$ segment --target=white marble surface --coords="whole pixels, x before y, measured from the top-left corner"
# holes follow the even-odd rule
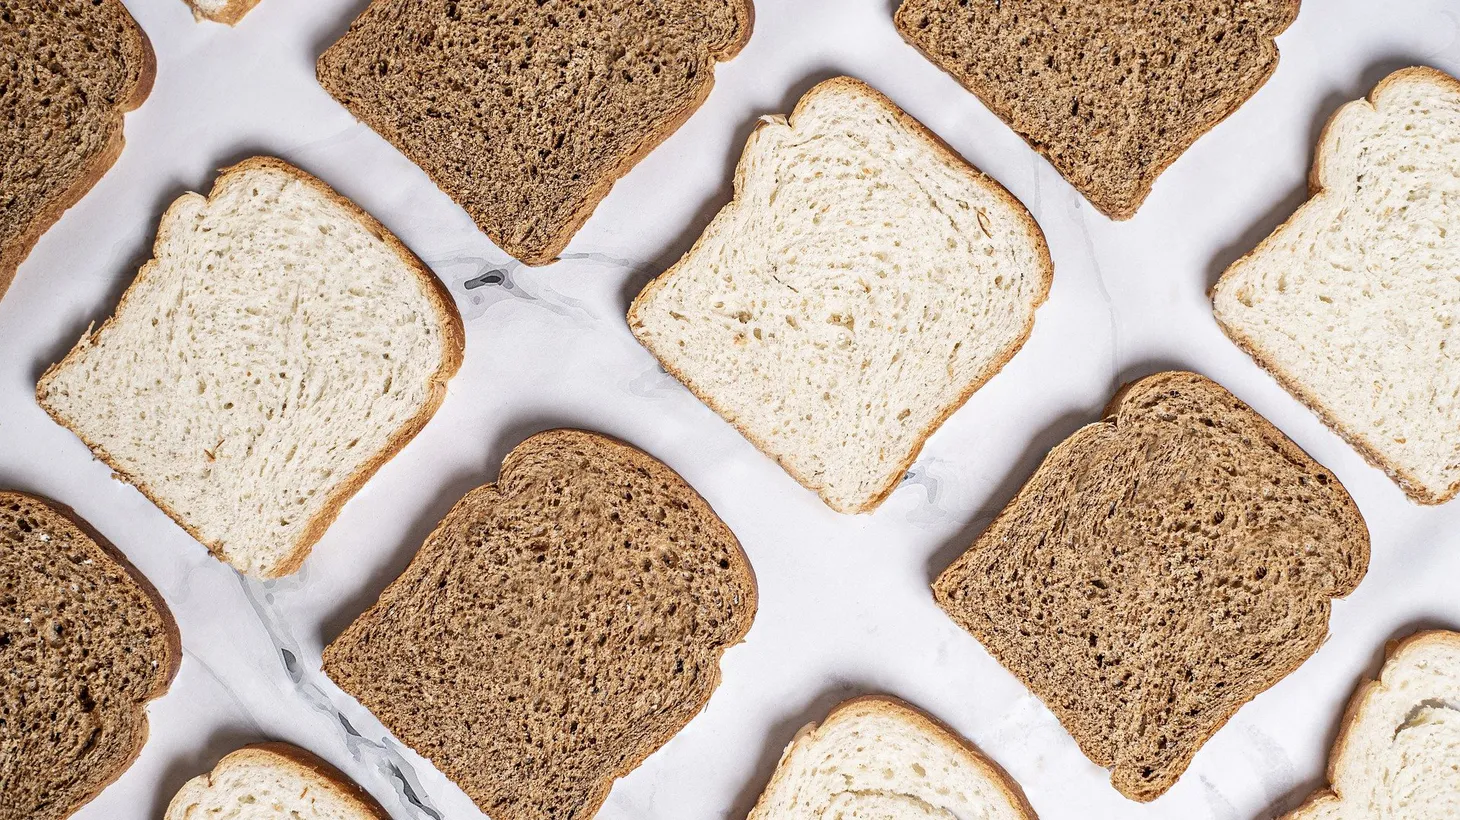
[[[170,693],[150,707],[152,737],[131,769],[77,818],[156,818],[178,786],[239,744],[264,739],[291,740],[333,761],[380,799],[396,819],[480,817],[464,795],[319,674],[320,650],[400,571],[431,527],[467,489],[495,479],[500,457],[531,432],[557,425],[583,426],[620,436],[668,462],[707,498],[740,537],[759,577],[762,607],[747,642],[725,656],[723,685],[694,723],[614,788],[601,819],[743,818],[795,729],[854,693],[894,692],[938,714],[1003,764],[1022,785],[1042,818],[1269,818],[1317,786],[1341,710],[1358,680],[1375,672],[1385,640],[1427,625],[1460,627],[1460,504],[1419,509],[1244,357],[1216,328],[1204,293],[1215,276],[1299,204],[1317,130],[1339,103],[1362,95],[1389,70],[1419,62],[1460,74],[1460,7],[1452,0],[1311,0],[1280,40],[1280,69],[1256,97],[1166,171],[1136,219],[1114,224],[1098,214],[985,108],[901,41],[890,23],[891,0],[757,0],[756,35],[740,57],[717,70],[718,84],[704,108],[615,188],[557,266],[529,271],[510,262],[415,167],[331,100],[313,80],[313,58],[342,31],[364,0],[266,0],[236,29],[194,22],[181,0],[128,0],[158,50],[159,74],[151,99],[126,121],[127,147],[115,169],[37,245],[0,308],[0,484],[65,501],[118,545],[158,586],[180,622],[186,657]],[[684,251],[729,194],[729,171],[758,115],[786,111],[814,82],[844,72],[877,86],[1024,200],[1048,234],[1056,266],[1055,285],[1025,349],[933,437],[907,483],[873,516],[835,515],[659,370],[628,333],[621,316],[636,289]],[[1333,637],[1310,662],[1245,708],[1204,747],[1176,788],[1145,807],[1120,798],[1044,707],[934,606],[926,586],[1011,497],[1048,448],[1096,415],[1120,382],[1173,365],[1220,380],[1340,476],[1372,526],[1373,558],[1366,582],[1333,610]],[[145,256],[161,209],[184,190],[208,190],[216,168],[257,153],[276,154],[318,175],[386,223],[448,282],[467,324],[466,362],[433,422],[350,503],[297,576],[272,584],[246,582],[208,553],[36,408],[32,384],[91,321],[105,317]]]

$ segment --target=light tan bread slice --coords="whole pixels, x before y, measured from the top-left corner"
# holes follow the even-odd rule
[[[1017,784],[1005,772],[952,730],[901,700],[884,696],[865,696],[842,703],[819,725],[807,725],[786,749],[771,780],[749,815],[749,820],[1035,820],[1035,815]]]
[[[163,820],[389,820],[388,814],[366,793],[331,765],[309,752],[290,744],[276,742],[248,746],[228,754],[211,771],[187,782],[170,801]]]
[[[1363,684],[1351,701],[1329,763],[1330,788],[1315,794],[1300,808],[1285,816],[1285,820],[1445,820],[1460,817],[1460,633],[1437,630],[1419,633],[1390,646],[1380,679]]]
[[[1052,281],[1052,265],[1043,234],[1026,209],[999,184],[969,165],[887,98],[857,80],[844,77],[823,82],[805,95],[789,118],[770,117],[752,134],[735,173],[735,195],[682,260],[647,286],[628,311],[632,333],[690,390],[835,510],[870,512],[896,487],[930,435],[1023,346]]]
[[[1417,503],[1440,504],[1460,493],[1460,309],[1460,81],[1432,68],[1409,68],[1393,73],[1375,87],[1368,99],[1346,104],[1332,117],[1320,139],[1310,179],[1311,199],[1259,246],[1227,269],[1212,293],[1217,320],[1232,339],[1371,462],[1388,473]]]
[[[44,499],[16,492],[0,492],[0,820],[60,820],[71,815],[129,768],[148,737],[147,703],[166,693],[182,659],[182,648],[176,624],[158,592],[114,547],[67,508]]]
[[[379,223],[313,177],[276,159],[254,158],[223,171],[208,197],[187,193],[170,207],[160,223],[152,260],[143,266],[110,320],[86,334],[64,360],[46,371],[36,391],[41,406],[219,557],[250,575],[275,578],[295,571],[347,501],[373,473],[421,429],[444,398],[446,381],[459,369],[464,333],[451,296],[427,268]]]
[[[324,673],[369,709],[394,735],[446,773],[492,820],[555,820],[593,817],[617,778],[626,775],[685,726],[706,705],[720,681],[720,659],[750,628],[758,605],[754,574],[735,537],[693,489],[664,464],[625,443],[583,431],[555,430],[532,436],[505,458],[498,481],[468,493],[428,538],[404,573],[323,654]]]
[[[251,9],[258,4],[261,0],[185,0],[193,10],[196,18],[200,20],[204,19],[235,26]]]
[[[14,275],[41,235],[98,182],[119,156],[123,147],[123,114],[140,106],[152,89],[156,66],[151,43],[120,0],[34,0],[6,3],[0,19],[0,52],[5,58],[0,105],[0,297],[5,293]]]
[[[1094,763],[1112,769],[1112,785],[1131,800],[1150,801],[1174,785],[1200,748],[1240,707],[1287,676],[1317,650],[1327,636],[1331,599],[1348,595],[1367,572],[1369,535],[1360,512],[1339,481],[1257,413],[1214,382],[1192,373],[1166,372],[1127,385],[1113,399],[1102,421],[1082,428],[1055,449],[984,533],[934,584],[935,601],[1048,706]]]

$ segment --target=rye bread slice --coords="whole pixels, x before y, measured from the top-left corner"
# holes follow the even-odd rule
[[[324,652],[324,670],[340,687],[370,709],[397,738],[434,763],[494,820],[588,820],[603,803],[614,780],[632,770],[700,712],[719,683],[721,654],[744,637],[756,612],[757,594],[752,570],[733,535],[698,494],[668,467],[631,446],[583,431],[557,430],[538,434],[519,445],[504,461],[498,483],[476,489],[463,498],[427,540],[402,576]]]
[[[68,509],[37,497],[14,492],[0,493],[0,678],[0,820],[61,820],[92,799],[131,765],[148,736],[146,704],[166,692],[180,662],[182,650],[176,624],[157,591],[107,542]]]
[[[1279,56],[1274,40],[1298,14],[1299,0],[1154,0],[1150,2],[1039,0],[904,0],[895,15],[896,25],[906,39],[978,97],[1040,153],[1099,210],[1114,219],[1130,219],[1148,195],[1158,175],[1199,138],[1250,98],[1275,70]]]
[[[155,73],[155,59],[148,39],[119,0],[0,0],[0,109],[0,297],[12,281],[17,267],[45,231],[92,187],[118,158],[123,146],[123,114],[138,107],[150,93]]]
[[[715,63],[732,58],[750,38],[753,10],[750,0],[485,0],[473,4],[444,0],[375,0],[318,60],[318,79],[327,91],[421,167],[504,250],[529,265],[552,263],[617,180],[688,119],[710,93]]]
[[[1297,668],[1325,641],[1331,598],[1347,596],[1368,568],[1369,540],[1363,517],[1339,481],[1250,408],[1212,381],[1195,374],[1168,371],[1123,387],[1100,422],[1084,427],[1056,448],[998,518],[934,584],[936,602],[1047,704],[1093,762],[1113,770],[1112,784],[1130,799],[1150,801],[1172,786],[1198,750],[1241,706]]]

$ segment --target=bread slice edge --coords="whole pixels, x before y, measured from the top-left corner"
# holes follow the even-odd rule
[[[380,820],[390,820],[389,816],[372,796],[330,763],[302,748],[288,743],[273,741],[245,746],[226,755],[208,772],[201,774],[185,783],[174,796],[164,812],[165,820],[184,820],[187,806],[183,804],[195,786],[204,789],[210,788],[214,777],[231,766],[250,763],[292,770],[319,790],[329,792],[343,802],[350,804],[360,816]]]

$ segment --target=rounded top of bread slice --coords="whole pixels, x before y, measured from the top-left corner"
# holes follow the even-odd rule
[[[389,820],[389,816],[371,797],[332,766],[309,752],[287,743],[267,743],[245,747],[226,756],[211,771],[186,782],[169,804],[163,820],[281,820]]]

